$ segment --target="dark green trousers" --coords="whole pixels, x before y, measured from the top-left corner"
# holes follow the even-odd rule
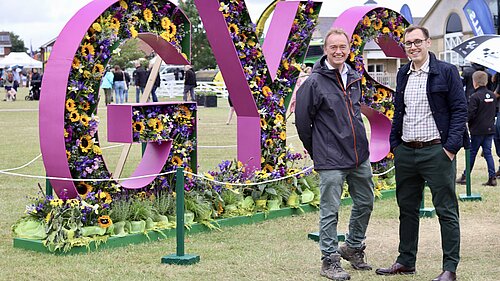
[[[425,181],[430,188],[434,207],[439,218],[443,256],[443,270],[455,272],[459,262],[460,240],[460,232],[458,203],[455,191],[456,159],[451,161],[444,151],[442,145],[438,144],[418,149],[414,149],[401,144],[395,150],[396,195],[400,213],[400,223],[399,234],[400,238],[398,263],[411,267],[415,266],[418,245],[419,231],[419,213]]]

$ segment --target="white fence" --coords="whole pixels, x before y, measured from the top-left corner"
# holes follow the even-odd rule
[[[370,76],[381,84],[390,88],[395,89],[396,85],[396,74],[394,73],[389,73],[373,72],[369,72],[369,74]]]
[[[156,92],[157,96],[165,97],[169,97],[171,98],[179,96],[183,96],[184,81],[180,80],[175,81],[174,79],[170,81],[162,81],[160,86]],[[219,96],[226,98],[228,96],[228,92],[224,83],[222,82],[197,82],[197,86],[195,89],[195,93],[208,92],[215,92]]]

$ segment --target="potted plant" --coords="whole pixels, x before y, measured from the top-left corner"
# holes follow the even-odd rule
[[[130,233],[138,233],[146,231],[146,220],[151,217],[152,211],[152,205],[150,201],[139,198],[135,198],[131,200],[130,209]]]
[[[205,106],[205,92],[200,92],[196,94],[196,101],[198,106]]]
[[[128,234],[126,227],[127,220],[130,216],[130,201],[123,199],[125,200],[119,200],[113,201],[112,207],[111,209],[110,216],[113,222],[114,229],[113,230],[113,236],[124,236]]]
[[[175,199],[171,193],[164,191],[160,191],[155,198],[152,204],[152,219],[156,222],[156,226],[160,228],[166,228],[170,225],[168,217],[175,213]]]
[[[206,92],[204,93],[205,97],[205,107],[217,107],[217,93],[215,92]]]

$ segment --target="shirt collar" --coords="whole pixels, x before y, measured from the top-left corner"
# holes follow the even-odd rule
[[[428,55],[427,59],[424,63],[420,68],[421,69],[415,70],[414,67],[413,61],[410,65],[410,68],[407,73],[408,74],[410,74],[412,72],[417,72],[422,71],[426,73],[430,72],[429,71],[429,69],[430,55]]]
[[[343,67],[341,75],[346,75],[348,72],[348,66],[345,62]],[[328,69],[333,70],[331,69],[336,69],[328,62],[327,58],[325,61],[325,65],[326,65]]]

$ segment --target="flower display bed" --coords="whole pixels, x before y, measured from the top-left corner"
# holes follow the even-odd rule
[[[17,248],[59,255],[63,255],[85,253],[97,250],[111,248],[120,247],[129,245],[161,240],[169,238],[175,237],[176,233],[176,228],[166,229],[158,231],[150,231],[145,234],[144,233],[130,234],[122,237],[114,236],[109,237],[106,241],[97,243],[94,241],[89,244],[89,247],[74,247],[66,252],[61,251],[51,252],[44,246],[42,240],[37,240],[18,238],[13,238],[13,246]],[[309,204],[304,204],[297,208],[292,208],[288,207],[277,210],[256,213],[250,216],[242,216],[220,219],[215,221],[221,228],[247,224],[251,224],[261,222],[272,219],[316,211],[319,209]],[[187,234],[194,234],[211,230],[205,225],[198,223],[194,223],[186,231]],[[385,190],[381,192],[380,199],[394,198],[395,194],[395,190]],[[343,198],[341,205],[348,205],[352,204],[351,197]]]

